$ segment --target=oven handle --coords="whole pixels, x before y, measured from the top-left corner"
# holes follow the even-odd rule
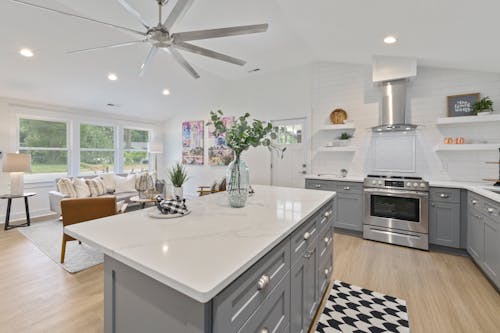
[[[380,230],[381,229],[370,228],[371,233],[372,232],[384,234],[389,235],[394,235],[401,236],[409,238],[418,239],[421,237],[412,235],[400,233],[392,231]]]
[[[396,196],[399,194],[407,195],[411,195],[417,197],[429,197],[429,193],[427,192],[414,191],[396,190],[381,189],[371,188],[364,188],[364,192],[372,194],[374,194],[391,195]]]

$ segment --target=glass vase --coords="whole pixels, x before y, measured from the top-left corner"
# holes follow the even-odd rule
[[[236,208],[240,208],[245,206],[248,197],[249,187],[249,173],[248,168],[246,163],[237,156],[228,166],[226,173],[226,188],[227,194],[229,201],[230,206]]]

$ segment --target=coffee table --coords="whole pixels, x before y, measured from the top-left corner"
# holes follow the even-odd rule
[[[142,209],[144,209],[147,203],[152,203],[156,202],[156,199],[152,198],[141,198],[138,196],[133,196],[135,197],[131,197],[130,200],[132,202],[138,203],[140,204]]]

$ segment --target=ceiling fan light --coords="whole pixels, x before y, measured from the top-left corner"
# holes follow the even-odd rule
[[[21,49],[19,53],[23,56],[26,57],[33,57],[34,55],[33,51],[31,49],[27,48],[22,48],[24,49]]]
[[[117,75],[113,73],[109,73],[108,75],[108,79],[111,81],[116,81],[118,79]]]

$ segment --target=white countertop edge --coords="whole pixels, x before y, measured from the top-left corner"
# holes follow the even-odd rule
[[[310,174],[305,176],[305,179],[324,180],[338,181],[351,182],[358,182],[363,183],[364,181],[364,176],[352,176],[340,177],[333,175],[314,175]]]
[[[204,291],[199,291],[177,281],[169,278],[157,271],[146,267],[137,262],[126,257],[118,253],[119,249],[116,249],[115,251],[107,249],[83,237],[78,234],[64,228],[64,232],[68,235],[85,243],[97,249],[106,255],[154,279],[179,292],[201,303],[206,303],[213,299],[218,294],[233,282],[248,269],[252,266],[268,253],[276,246],[285,239],[329,201],[336,197],[336,192],[332,191],[324,191],[331,193],[317,207],[291,227],[252,258],[210,290]]]

